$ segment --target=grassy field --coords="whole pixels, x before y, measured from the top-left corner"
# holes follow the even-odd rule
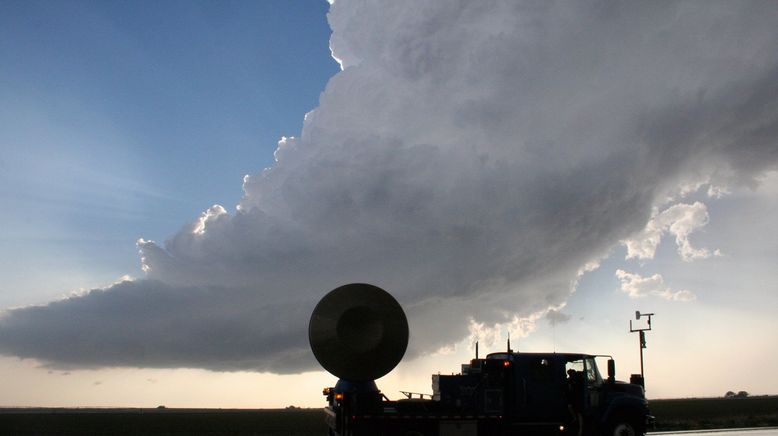
[[[272,410],[162,409],[1,409],[0,414],[0,435],[221,435],[305,436],[327,434],[323,411],[319,409]],[[693,399],[651,400],[650,409],[657,419],[656,431],[663,431],[764,426],[778,426],[778,396],[756,397],[732,399],[715,398]]]
[[[124,410],[100,409],[47,409],[9,410],[0,411],[0,435],[186,435],[235,435],[294,436],[327,435],[327,430],[324,421],[324,412],[320,409],[272,410],[232,410],[128,409]]]
[[[649,406],[652,413],[657,419],[656,431],[751,427],[760,426],[778,426],[778,396],[761,396],[745,398],[707,398],[656,400],[651,400]]]

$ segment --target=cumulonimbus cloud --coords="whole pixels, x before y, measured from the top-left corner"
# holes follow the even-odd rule
[[[646,227],[653,207],[682,187],[704,180],[719,186],[753,182],[760,173],[776,168],[778,153],[778,10],[768,3],[714,3],[658,2],[618,4],[598,2],[426,1],[337,0],[330,9],[331,50],[345,68],[330,80],[315,110],[306,115],[301,136],[281,140],[273,167],[244,179],[244,197],[235,211],[216,205],[163,244],[139,241],[146,278],[48,304],[5,311],[0,320],[0,353],[40,359],[52,365],[190,367],[288,372],[317,368],[306,346],[307,318],[318,299],[329,290],[347,282],[372,282],[394,293],[409,313],[412,355],[467,337],[469,320],[491,326],[562,305],[582,267]]]

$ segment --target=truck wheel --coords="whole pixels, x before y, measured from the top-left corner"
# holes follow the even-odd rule
[[[617,418],[612,421],[605,436],[640,436],[644,435],[644,431],[639,427],[635,421],[628,418]]]

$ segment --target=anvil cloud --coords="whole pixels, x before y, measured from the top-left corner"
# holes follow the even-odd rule
[[[234,213],[217,204],[163,244],[141,240],[139,244],[146,277],[44,305],[7,310],[0,319],[0,353],[39,359],[53,366],[94,367],[108,366],[185,367],[291,372],[317,368],[307,348],[306,326],[310,312],[322,294],[341,284],[358,281],[374,283],[394,293],[409,313],[412,355],[444,346],[468,336],[468,320],[490,325],[528,316],[565,303],[580,270],[622,242],[641,236],[655,209],[690,185],[751,185],[778,164],[778,11],[770,2],[641,2],[391,1],[339,0],[330,7],[331,49],[343,67],[322,92],[319,107],[306,115],[301,136],[280,140],[275,165],[244,179],[244,196]]]

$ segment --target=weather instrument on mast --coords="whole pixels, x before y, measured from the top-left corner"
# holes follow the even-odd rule
[[[644,368],[643,349],[647,348],[646,347],[646,341],[645,332],[651,330],[651,318],[655,313],[642,313],[639,311],[635,311],[635,320],[639,320],[643,317],[647,317],[647,327],[639,328],[633,328],[632,321],[630,319],[630,332],[638,332],[639,334],[640,367],[641,368],[640,377],[640,383],[645,389]]]

